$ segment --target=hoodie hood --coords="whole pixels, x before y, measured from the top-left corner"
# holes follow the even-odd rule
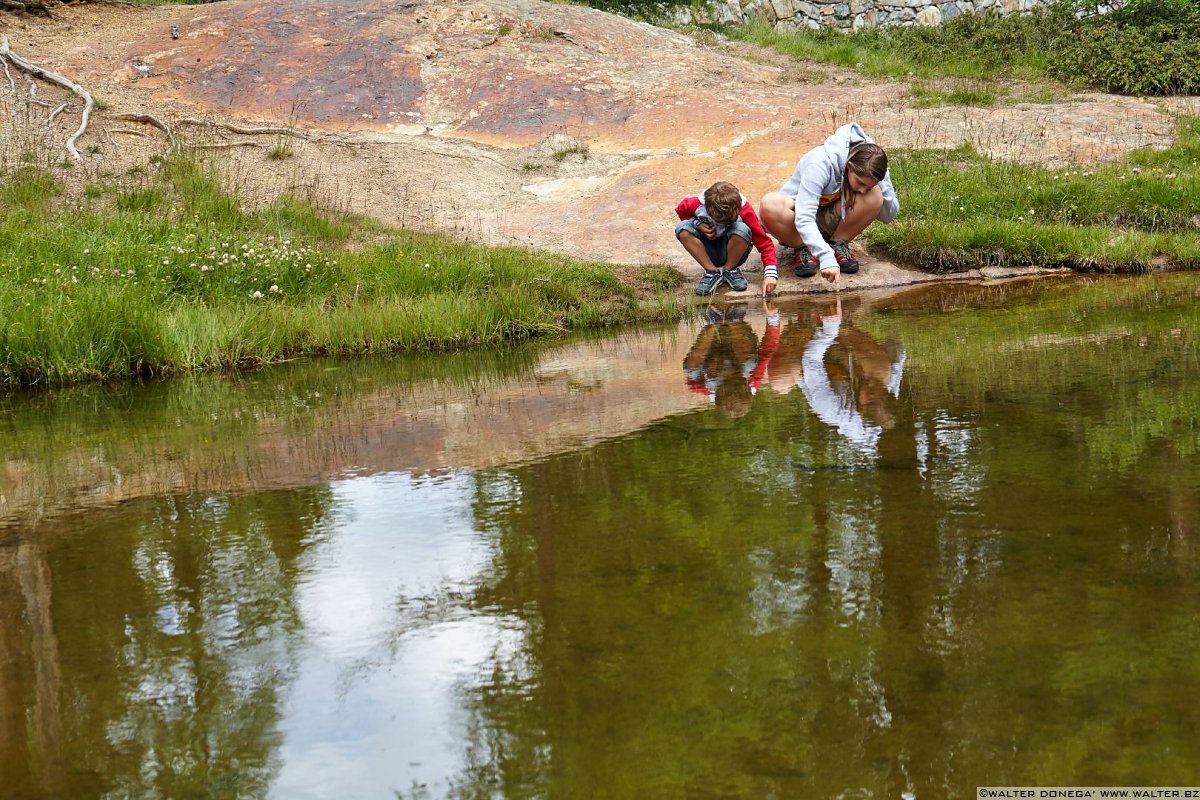
[[[852,122],[840,127],[831,135],[827,138],[823,146],[830,162],[835,165],[837,175],[843,174],[847,160],[850,148],[857,144],[874,142],[857,122]]]

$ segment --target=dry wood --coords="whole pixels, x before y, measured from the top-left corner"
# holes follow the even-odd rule
[[[8,62],[6,58],[0,56],[0,64],[2,64],[4,68],[4,72],[8,82],[10,92],[15,95],[16,91],[15,84],[8,66]]]
[[[44,79],[70,90],[85,100],[79,127],[67,140],[66,148],[75,160],[82,161],[82,155],[74,144],[86,129],[95,102],[89,92],[77,83],[63,76],[37,66],[13,52],[7,36],[0,34],[0,57],[5,57],[17,68],[37,78]]]
[[[52,111],[49,116],[47,122],[48,127],[53,124],[55,118],[68,107],[68,103],[63,102]]]
[[[224,129],[234,133],[245,135],[257,135],[276,134],[293,136],[299,138],[307,138],[307,134],[303,131],[284,126],[272,126],[250,127],[214,121],[191,118],[184,118],[179,120],[179,125],[208,126]]]
[[[247,141],[229,142],[209,144],[195,145],[196,149],[203,149],[207,150],[214,149],[225,149],[237,147],[262,147],[262,143]]]
[[[108,131],[111,134],[124,134],[145,137],[146,133],[142,131],[131,129],[115,128]]]
[[[125,113],[114,116],[118,119],[149,124],[163,131],[168,138],[170,145],[166,153],[168,155],[176,148],[177,142],[172,130],[161,120],[153,115],[141,113]]]

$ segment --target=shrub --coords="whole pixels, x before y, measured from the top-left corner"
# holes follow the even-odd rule
[[[1200,0],[1135,0],[1111,14],[1089,14],[1085,8],[1075,23],[1053,40],[1048,71],[1055,77],[1083,82],[1094,88],[1117,93],[1139,95],[1200,94]]]

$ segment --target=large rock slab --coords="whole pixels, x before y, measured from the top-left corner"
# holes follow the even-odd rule
[[[46,65],[66,69],[131,105],[231,118],[289,123],[315,132],[288,169],[267,162],[261,150],[229,151],[229,158],[251,194],[290,187],[298,174],[317,174],[309,183],[338,186],[340,205],[394,223],[451,230],[490,242],[523,244],[622,263],[668,262],[690,272],[694,267],[672,237],[674,203],[719,179],[731,180],[754,202],[784,182],[799,157],[844,122],[857,119],[885,147],[954,148],[965,142],[994,157],[1055,165],[1117,158],[1135,147],[1168,145],[1173,139],[1173,118],[1164,109],[1137,99],[1085,94],[1065,103],[1009,103],[990,108],[912,108],[907,83],[863,79],[851,71],[803,69],[777,54],[707,45],[678,33],[584,7],[527,0],[271,0],[232,0],[207,5],[131,11],[125,37],[105,47],[83,25],[44,43]],[[876,265],[868,259],[863,281]]]

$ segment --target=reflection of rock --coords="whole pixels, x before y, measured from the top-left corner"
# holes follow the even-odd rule
[[[217,378],[199,378],[191,390],[214,395],[210,418],[179,417],[172,429],[139,421],[138,402],[118,417],[87,423],[84,437],[60,431],[61,440],[32,444],[10,437],[7,451],[0,453],[0,524],[26,521],[67,509],[104,505],[140,497],[181,492],[208,492],[310,485],[351,473],[483,468],[537,459],[640,429],[653,421],[703,405],[704,400],[679,391],[677,368],[693,335],[686,325],[674,339],[658,331],[548,349],[530,369],[515,377],[467,377],[457,380],[389,381],[384,366],[365,379],[356,369],[346,369],[347,379],[323,399],[309,396],[307,387],[324,365],[297,365],[289,383],[288,368],[273,368],[268,383],[270,393],[300,396],[312,409],[289,403],[271,413],[242,413],[242,405],[263,401],[253,390],[231,387]],[[161,397],[143,395],[142,415],[162,415]]]

